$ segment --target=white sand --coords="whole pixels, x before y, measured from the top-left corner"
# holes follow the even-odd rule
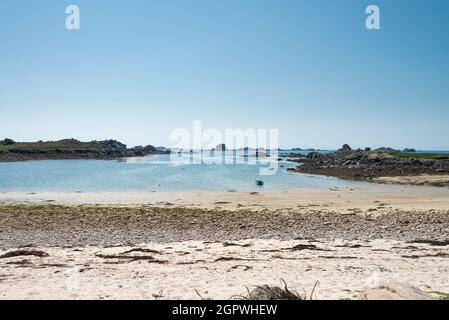
[[[339,241],[323,242],[258,240],[238,241],[241,246],[224,246],[220,243],[187,242],[158,244],[152,243],[134,247],[155,250],[159,253],[138,252],[124,253],[133,247],[95,248],[38,248],[48,253],[49,257],[17,257],[0,259],[0,299],[154,299],[161,295],[163,299],[199,299],[196,290],[205,298],[228,299],[235,295],[247,293],[244,285],[251,287],[264,284],[281,286],[283,278],[291,289],[301,292],[302,288],[310,293],[316,281],[320,281],[313,299],[329,299],[356,298],[361,289],[375,285],[381,280],[388,279],[409,283],[427,292],[436,291],[449,292],[449,265],[447,257],[432,256],[438,254],[449,254],[449,247],[432,247],[426,244],[406,244],[401,242],[379,240],[360,243],[354,242],[346,243]],[[109,259],[98,257],[98,254],[108,255],[121,254],[125,256],[150,256],[160,260],[166,260],[165,264],[151,263],[151,260]],[[291,251],[298,244],[314,245],[318,248],[332,251],[310,250]],[[347,247],[356,244],[363,245],[358,248]],[[417,258],[410,258],[414,255],[429,256]],[[217,260],[221,258],[236,260]]]

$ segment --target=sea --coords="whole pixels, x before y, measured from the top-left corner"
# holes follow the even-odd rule
[[[281,152],[275,157],[259,159],[252,154],[245,154],[241,151],[214,152],[202,152],[153,155],[144,157],[119,160],[49,160],[0,163],[0,192],[119,192],[147,191],[151,192],[164,191],[226,191],[257,190],[261,188],[271,190],[282,190],[300,188],[313,188],[355,186],[361,182],[349,181],[331,177],[302,174],[286,170],[299,164],[286,161],[287,152]],[[263,186],[257,185],[256,181],[263,181]],[[298,153],[309,153],[304,151],[294,151]],[[330,151],[319,151],[324,154]]]

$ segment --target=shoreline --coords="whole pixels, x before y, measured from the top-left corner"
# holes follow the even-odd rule
[[[178,207],[126,206],[98,206],[74,205],[70,206],[52,205],[0,205],[0,248],[5,249],[21,247],[50,246],[60,247],[73,246],[104,246],[160,242],[161,243],[191,241],[221,242],[228,241],[239,241],[247,239],[258,239],[288,241],[301,239],[331,241],[338,239],[348,241],[370,241],[384,239],[414,243],[415,242],[437,243],[449,246],[449,210],[392,209],[383,203],[378,203],[369,208],[354,207],[341,211],[333,207],[321,208],[313,204],[297,208],[272,210],[262,209],[258,211],[242,209],[236,210],[192,208]]]
[[[373,202],[382,202],[397,209],[449,209],[449,188],[441,188],[430,186],[422,186],[380,183],[370,183],[364,182],[354,186],[324,187],[277,190],[258,189],[242,191],[231,190],[223,191],[154,191],[124,192],[120,191],[88,192],[79,191],[73,192],[0,192],[0,204],[42,204],[75,205],[146,205],[158,207],[175,207],[234,210],[243,208],[256,210],[265,209],[284,209],[300,207],[304,205],[312,205],[323,208],[332,207],[344,209],[355,206],[363,208],[370,208]]]
[[[354,150],[346,143],[343,147],[335,152],[327,154],[322,154],[315,152],[310,153],[306,156],[299,157],[293,161],[301,165],[291,170],[300,173],[306,173],[327,176],[331,176],[344,179],[358,181],[384,182],[404,184],[426,185],[438,187],[449,187],[449,157],[447,154],[419,153],[414,152],[410,153],[397,151],[377,150],[372,150],[368,148],[364,150]]]

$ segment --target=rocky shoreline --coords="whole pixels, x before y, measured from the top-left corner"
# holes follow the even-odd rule
[[[110,140],[86,142],[82,142],[75,139],[66,139],[58,141],[39,142],[25,143],[21,142],[17,143],[10,139],[0,140],[0,162],[28,161],[35,160],[91,160],[95,159],[100,160],[111,160],[129,157],[135,157],[146,156],[152,154],[159,154],[166,153],[169,151],[149,145],[144,147],[140,146],[129,148],[124,144],[115,140]]]
[[[350,214],[337,214],[331,211],[318,213],[312,208],[285,210],[268,210],[260,211],[242,210],[232,211],[216,209],[211,210],[179,207],[170,208],[143,206],[136,207],[112,206],[103,207],[95,206],[23,205],[0,205],[0,241],[2,249],[17,247],[50,246],[80,246],[97,245],[106,246],[121,243],[134,244],[152,242],[205,241],[237,241],[247,239],[299,240],[322,239],[365,240],[388,239],[411,242],[421,242],[442,244],[448,244],[449,216],[447,210],[418,211],[414,210],[396,210],[386,213],[366,211]]]
[[[305,156],[300,155],[296,158],[290,160],[301,164],[299,166],[291,170],[296,172],[303,173],[338,177],[338,178],[362,181],[371,181],[382,182],[376,178],[428,175],[449,175],[449,159],[426,159],[415,157],[410,157],[402,158],[385,151],[372,151],[367,148],[366,150],[352,150],[348,145],[344,145],[341,149],[333,153],[327,154],[321,154],[317,152],[312,152]],[[449,187],[449,181],[435,181],[431,180],[421,184],[440,187]]]

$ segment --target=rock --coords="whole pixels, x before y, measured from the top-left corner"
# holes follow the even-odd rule
[[[140,146],[137,146],[133,148],[127,150],[127,156],[131,157],[138,156],[147,156],[145,155],[160,153],[158,150],[158,149],[151,145],[148,145],[144,147]]]
[[[218,144],[215,148],[214,150],[217,151],[226,151],[227,149],[226,150],[226,145],[224,144]]]
[[[424,292],[419,289],[408,284],[392,281],[383,281],[381,280],[378,286],[374,288],[368,288],[362,291],[359,296],[359,300],[433,300],[434,298],[430,295]]]
[[[158,147],[156,147],[156,151],[159,153],[165,154],[169,154],[170,153],[170,149],[166,148],[162,146]]]
[[[307,159],[316,159],[321,157],[321,154],[318,152],[311,152],[307,154]]]
[[[268,154],[264,152],[261,152],[257,150],[256,151],[255,157],[257,158],[260,157],[268,157]]]
[[[0,140],[0,145],[10,145],[15,144],[15,141],[11,139],[7,138],[3,139],[5,140]]]
[[[104,147],[107,151],[114,152],[118,151],[121,152],[126,151],[126,145],[116,140],[111,139],[109,140],[100,141],[97,143],[99,143],[104,146]],[[72,140],[75,141],[77,140]]]
[[[340,149],[336,152],[341,153],[348,153],[352,151],[352,149],[348,144],[344,144],[341,149]]]

